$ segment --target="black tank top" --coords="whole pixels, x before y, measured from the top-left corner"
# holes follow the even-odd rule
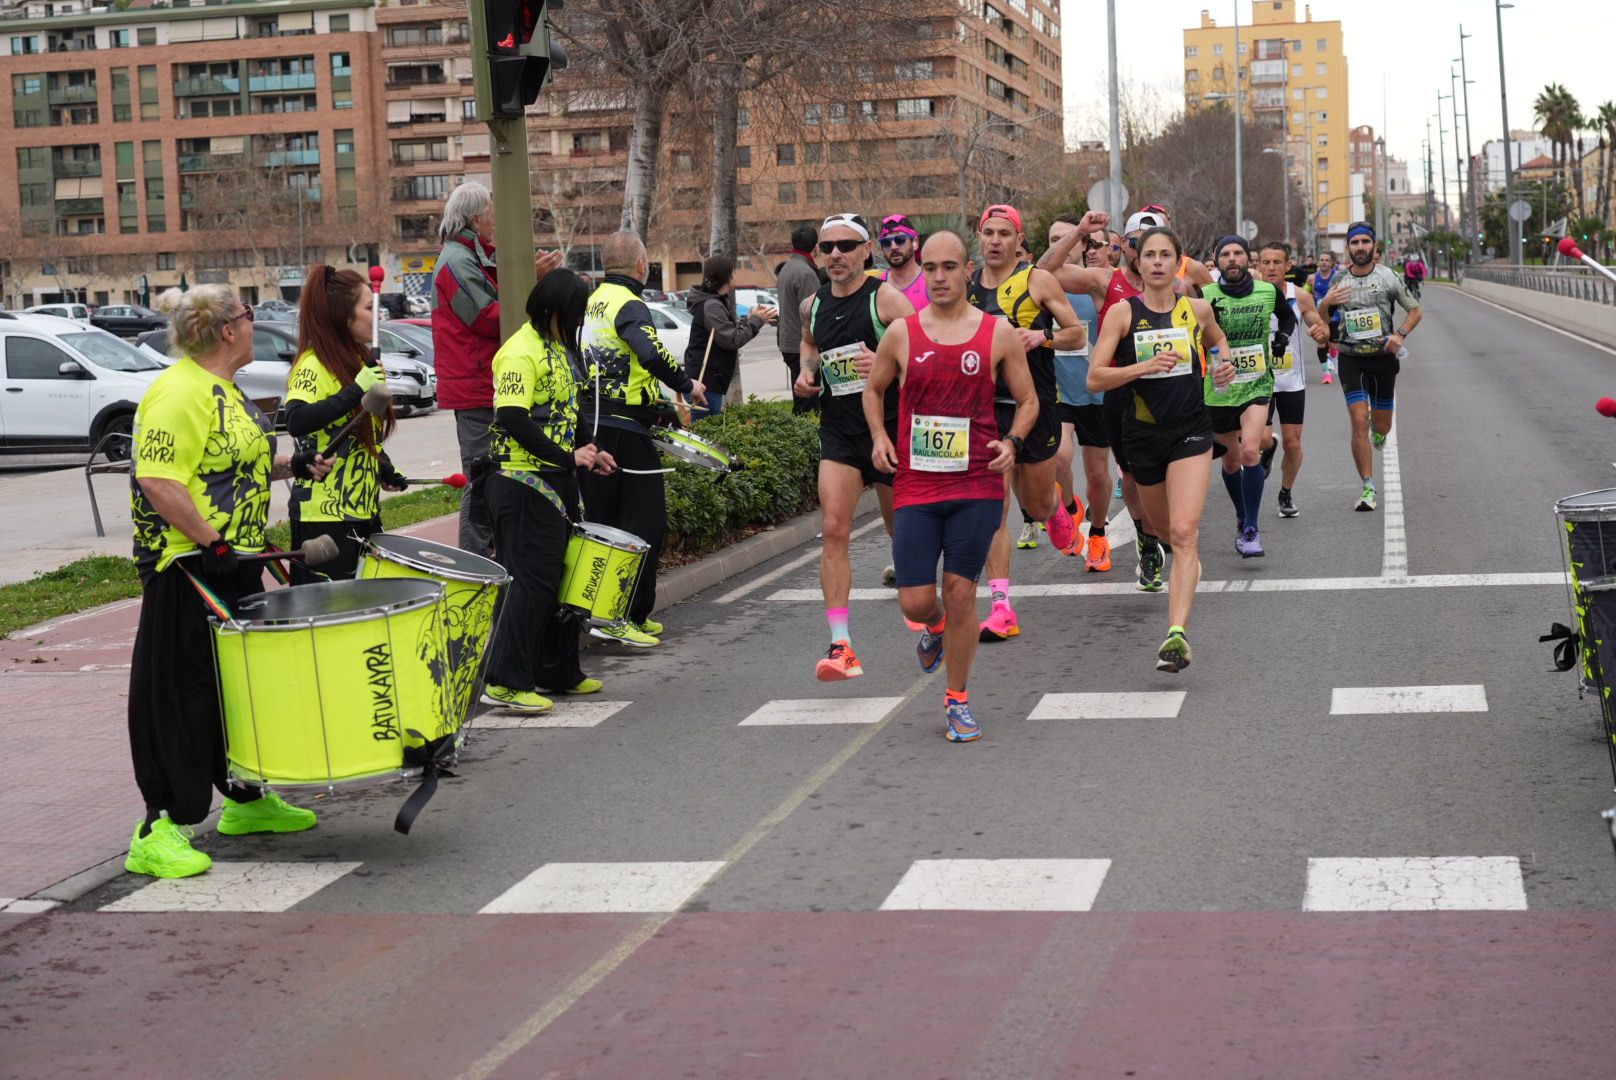
[[[995,288],[982,284],[980,269],[971,275],[967,302],[985,313],[1003,318],[1017,329],[1045,329],[1055,326],[1052,316],[1039,307],[1030,290],[1030,279],[1033,266],[1021,263],[1005,281]],[[1046,407],[1052,407],[1058,400],[1053,347],[1043,346],[1028,352],[1028,361],[1039,402]],[[1009,391],[1001,376],[996,381],[995,394],[1002,400],[1011,400]]]
[[[1128,334],[1120,343],[1114,362],[1119,367],[1128,366],[1172,348],[1183,356],[1188,349],[1188,366],[1169,375],[1136,379],[1128,385],[1133,389],[1132,407],[1125,415],[1125,421],[1153,425],[1177,425],[1205,415],[1204,392],[1204,357],[1200,327],[1188,297],[1177,297],[1171,312],[1157,312],[1147,307],[1142,296],[1127,297],[1131,322]]]
[[[857,291],[847,296],[836,296],[827,282],[815,295],[810,312],[811,333],[821,357],[821,424],[855,435],[868,433],[862,402],[862,382],[853,370],[852,357],[857,351],[853,346],[863,345],[874,352],[885,332],[876,308],[876,296],[883,282],[866,276]],[[889,431],[895,427],[898,411],[899,387],[895,378],[883,398],[884,420]],[[843,350],[843,357],[834,357],[837,350]]]

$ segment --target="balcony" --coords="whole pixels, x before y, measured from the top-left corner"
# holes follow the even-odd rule
[[[240,95],[240,79],[236,77],[201,75],[187,77],[175,80],[173,84],[173,92],[176,97]]]
[[[57,178],[101,177],[102,173],[101,161],[97,160],[85,161],[81,160],[59,159],[53,163],[53,175]]]
[[[315,89],[315,75],[311,73],[299,74],[264,75],[254,76],[249,79],[249,93],[264,93],[309,90]]]
[[[70,85],[48,88],[48,103],[54,105],[97,104],[97,88],[95,83],[79,85]]]
[[[74,199],[58,199],[55,203],[55,210],[58,215],[66,217],[101,216],[103,212],[104,202],[103,198],[78,198]]]
[[[277,150],[260,153],[255,159],[255,163],[258,167],[267,168],[302,166],[318,166],[320,162],[319,149],[284,150]]]
[[[1288,62],[1284,60],[1255,60],[1250,65],[1250,75],[1251,81],[1254,85],[1273,84],[1284,84],[1288,77]]]

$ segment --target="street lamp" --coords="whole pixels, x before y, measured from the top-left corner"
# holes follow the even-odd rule
[[[1502,10],[1515,5],[1495,0],[1495,14],[1500,74],[1500,92],[1503,126],[1503,144],[1506,198],[1506,207],[1512,206],[1515,200],[1514,180],[1511,165],[1511,138],[1507,100],[1507,83],[1505,73],[1504,45],[1502,31]],[[1522,264],[1522,239],[1520,233],[1520,224],[1513,221],[1506,213],[1506,225],[1509,236],[1509,257],[1512,265]]]
[[[1477,235],[1482,231],[1475,188],[1476,172],[1470,130],[1470,107],[1468,101],[1468,86],[1472,81],[1468,80],[1467,71],[1465,41],[1472,36],[1465,33],[1461,24],[1460,29],[1461,55],[1459,59],[1461,67],[1460,77],[1464,92],[1465,133],[1466,143],[1465,154],[1466,158],[1467,180],[1469,184],[1469,209],[1471,238],[1480,241]]]
[[[1243,204],[1243,146],[1240,101],[1238,90],[1239,72],[1237,55],[1235,72],[1236,90],[1234,94],[1215,92],[1202,95],[1205,101],[1234,101],[1235,136],[1235,208],[1236,216],[1234,230],[1243,236],[1244,215]]]
[[[1283,198],[1284,237],[1287,247],[1291,247],[1292,239],[1289,187],[1290,181],[1290,167],[1291,157],[1287,149],[1283,150],[1271,147],[1262,149],[1262,154],[1275,154],[1282,157]]]

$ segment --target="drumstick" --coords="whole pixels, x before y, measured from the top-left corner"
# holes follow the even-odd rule
[[[378,383],[365,392],[361,399],[361,412],[344,425],[328,443],[326,452],[322,456],[329,460],[338,454],[347,451],[340,445],[346,440],[350,438],[358,424],[368,418],[385,414],[392,398],[384,383]]]
[[[379,368],[381,365],[381,351],[379,335],[380,297],[386,271],[381,265],[374,265],[369,268],[369,281],[373,296],[372,315],[372,334],[370,358]]]
[[[403,478],[402,483],[409,485],[419,485],[440,484],[455,488],[464,488],[468,482],[468,478],[463,473],[455,473],[438,479],[424,478]]]
[[[281,561],[291,559],[300,560],[311,566],[327,563],[337,558],[340,553],[338,545],[331,537],[321,535],[313,537],[306,541],[301,548],[288,551],[280,551],[253,553],[237,553],[238,562]]]

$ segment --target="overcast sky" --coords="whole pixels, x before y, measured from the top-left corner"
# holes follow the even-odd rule
[[[1387,136],[1388,154],[1409,160],[1411,180],[1422,188],[1423,168],[1416,168],[1426,134],[1426,119],[1436,115],[1438,94],[1450,90],[1449,59],[1459,57],[1459,24],[1472,36],[1466,44],[1470,80],[1471,136],[1475,151],[1502,131],[1494,0],[1312,0],[1314,21],[1342,20],[1350,80],[1349,125],[1370,124]],[[1532,101],[1551,80],[1563,83],[1589,114],[1603,101],[1616,100],[1616,77],[1609,58],[1616,38],[1616,3],[1611,0],[1514,0],[1515,8],[1503,12],[1511,126],[1517,130],[1533,128]],[[1182,108],[1182,29],[1200,25],[1200,11],[1208,9],[1221,27],[1233,24],[1235,0],[1117,0],[1119,66],[1123,78],[1152,89]],[[1104,0],[1063,0],[1061,15],[1068,139],[1105,137],[1106,8]],[[1250,23],[1252,0],[1239,0],[1242,28]],[[1568,52],[1583,56],[1584,62],[1568,65],[1559,59]],[[1452,141],[1448,142],[1448,161],[1454,162]],[[1464,121],[1461,88],[1460,127]]]

